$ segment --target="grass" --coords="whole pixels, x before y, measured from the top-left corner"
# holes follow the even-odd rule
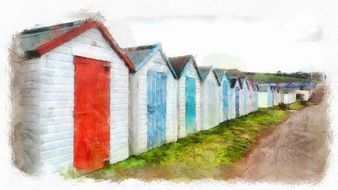
[[[283,110],[299,110],[307,106],[310,106],[314,104],[315,103],[313,103],[309,101],[296,101],[295,103],[289,104],[279,104],[279,108]]]
[[[182,139],[180,139],[176,142],[167,144],[136,156],[132,156],[125,160],[84,176],[96,179],[105,179],[120,180],[131,177],[148,180],[161,178],[168,179],[190,179],[211,178],[222,179],[230,177],[232,172],[229,169],[237,162],[243,159],[258,141],[261,136],[270,132],[279,124],[286,119],[290,112],[287,110],[292,109],[298,110],[310,104],[302,102],[297,102],[287,106],[288,109],[283,109],[279,107],[260,109],[256,112],[222,123],[218,126],[208,130],[199,132]],[[66,178],[78,178],[82,176],[73,171],[62,173]]]
[[[253,77],[253,80],[259,83],[276,83],[287,82],[285,83],[294,82],[308,82],[312,80],[309,78],[305,78],[297,77],[293,75],[289,74],[279,75],[281,74],[263,73],[255,73]]]

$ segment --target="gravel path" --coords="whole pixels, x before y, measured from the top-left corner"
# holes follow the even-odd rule
[[[325,173],[325,170],[329,153],[329,124],[326,115],[328,107],[324,97],[325,92],[324,87],[319,87],[315,94],[317,95],[314,99],[318,104],[303,109],[292,114],[274,133],[262,140],[255,150],[251,153],[241,167],[240,171],[239,178],[246,180],[284,182],[292,183],[301,182],[316,182],[320,181]]]

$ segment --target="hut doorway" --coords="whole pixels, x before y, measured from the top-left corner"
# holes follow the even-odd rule
[[[167,76],[165,73],[153,71],[148,71],[147,80],[148,84],[147,91],[147,117],[148,121],[147,128],[147,145],[148,149],[155,147],[160,146],[166,142],[166,101],[167,97],[166,96]]]
[[[186,77],[185,97],[186,99],[186,130],[187,134],[190,134],[195,132],[196,130],[196,79],[190,77]]]
[[[110,142],[109,115],[109,102],[110,96],[109,92],[110,76],[110,70],[105,67],[107,62],[77,56],[73,58],[75,63],[74,96],[74,145],[74,167],[79,170],[92,171],[104,167],[104,162],[109,156]]]
[[[239,112],[240,98],[240,89],[237,87],[235,90],[235,105],[236,117],[239,117],[240,113]]]

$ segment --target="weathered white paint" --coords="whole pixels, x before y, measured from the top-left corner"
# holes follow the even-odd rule
[[[276,98],[277,96],[277,104],[279,104],[283,103],[282,96],[282,94],[278,89],[277,93]]]
[[[257,88],[254,92],[254,111],[257,111],[259,109],[258,102],[258,93]]]
[[[283,103],[286,104],[290,104],[296,102],[296,95],[295,90],[290,90],[288,91],[283,93]]]
[[[250,82],[248,93],[248,113],[250,113],[256,111],[256,94],[255,96],[256,90],[255,92],[254,88]]]
[[[40,84],[41,80],[40,77],[41,70],[40,59],[32,59],[21,62],[21,60],[15,60],[12,66],[13,72],[13,76],[11,88],[11,93],[12,101],[11,99],[12,111],[12,124],[14,127],[14,140],[13,148],[15,165],[22,170],[30,173],[34,173],[40,164],[38,154],[39,156],[39,147],[40,141],[38,133],[39,132],[37,126],[39,126],[40,108],[39,102],[40,96]]]
[[[223,103],[224,102],[220,101],[220,96],[219,98],[220,93],[216,93],[218,92],[220,88],[218,84],[217,79],[215,75],[211,69],[204,81],[201,84],[201,101],[202,123],[202,129],[205,130],[209,129],[218,125],[219,123],[219,117],[218,113],[221,109],[220,108]]]
[[[268,100],[268,92],[258,92],[258,107],[261,108],[265,108],[269,107]]]
[[[249,104],[248,106],[249,100],[248,101],[249,95],[248,97],[249,93],[248,86],[247,87],[246,79],[243,80],[242,88],[240,92],[240,98],[241,96],[240,105],[240,116],[241,116],[245,115],[249,113],[248,110]]]
[[[159,50],[140,70],[135,73],[130,73],[130,112],[131,114],[129,118],[130,120],[129,139],[130,137],[130,154],[138,154],[147,150],[147,86],[147,74],[149,70],[166,73],[168,77],[167,81],[166,116],[166,142],[173,142],[177,140],[178,125],[177,122],[177,80],[173,76],[166,62],[160,53]]]
[[[200,131],[202,129],[201,114],[201,86],[200,79],[196,70],[192,64],[188,64],[186,67],[186,71],[180,78],[178,82],[178,138],[182,138],[186,136],[186,127],[185,116],[186,110],[185,112],[186,107],[185,92],[185,86],[186,76],[188,76],[196,79],[196,122],[197,126],[196,127],[196,131]]]
[[[278,93],[276,88],[275,88],[272,90],[273,94],[273,99],[274,97],[273,101],[273,105],[276,106],[279,104],[279,100]]]
[[[302,95],[304,101],[308,101],[310,97],[310,90],[296,90],[295,93],[298,94]]]
[[[128,69],[123,62],[106,41],[97,29],[91,29],[77,37],[52,50],[39,58],[27,61],[21,65],[23,73],[20,86],[18,87],[23,95],[20,101],[24,102],[23,109],[23,116],[19,122],[22,129],[22,133],[21,137],[24,144],[24,150],[27,157],[24,168],[31,173],[53,173],[65,168],[73,166],[74,118],[73,120],[74,102],[74,55],[112,62],[110,81],[110,161],[113,163],[127,158],[129,154],[128,147],[128,95],[129,91],[128,86]]]
[[[228,77],[223,77],[222,82],[221,80],[221,85],[219,87],[219,101],[219,113],[217,114],[219,118],[219,123],[223,122],[232,117],[229,115],[233,114],[228,112],[230,112],[230,107],[232,103],[231,100],[231,89],[229,81],[227,78]],[[223,86],[226,85],[228,86],[228,93],[226,99],[227,97],[228,103],[228,110],[227,108],[228,114],[226,118],[224,114],[223,101],[224,96],[223,91]]]
[[[238,80],[236,80],[236,82],[233,88],[230,88],[229,99],[229,110],[228,119],[232,119],[236,118],[236,99],[235,90],[236,88],[240,88],[240,86]],[[239,111],[241,108],[241,100],[242,102],[241,96],[241,92],[240,94],[240,98],[239,102],[240,100],[239,107],[240,105]]]

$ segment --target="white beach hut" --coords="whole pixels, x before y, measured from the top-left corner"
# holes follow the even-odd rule
[[[228,76],[225,69],[220,69],[216,68],[215,70],[214,68],[214,72],[219,84],[220,84],[219,91],[219,109],[218,114],[220,123],[221,122],[223,122],[231,118],[232,118],[232,103],[233,105],[232,98],[230,80],[228,77]]]
[[[202,129],[204,130],[209,129],[216,126],[220,123],[219,116],[219,112],[221,104],[219,95],[221,94],[219,93],[218,93],[220,86],[219,88],[219,83],[212,67],[199,67],[199,71],[201,76],[202,83],[201,84],[201,101],[202,123]]]
[[[266,84],[258,84],[258,106],[259,108],[263,108],[272,107],[273,105],[273,92],[271,88],[270,84],[264,83]]]
[[[129,119],[130,127],[129,131],[130,143],[130,154],[138,154],[152,148],[157,147],[169,142],[173,142],[177,140],[178,125],[177,118],[177,82],[175,72],[163,52],[160,44],[156,44],[152,45],[142,46],[137,47],[127,48],[126,51],[135,68],[135,71],[130,73],[130,114]]]
[[[250,103],[249,96],[249,87],[247,81],[248,80],[244,77],[240,77],[239,80],[241,88],[241,100],[243,101],[240,101],[240,116],[245,115],[249,113],[249,101]]]
[[[199,71],[193,55],[186,55],[184,56],[174,57],[168,58],[173,67],[178,78],[178,137],[181,138],[201,130],[202,129],[201,114],[201,80]]]
[[[230,86],[230,91],[229,104],[229,108],[228,119],[233,119],[239,117],[240,117],[241,103],[241,101],[243,101],[241,97],[241,88],[240,83],[238,78],[229,78]]]
[[[13,63],[14,77],[12,93],[14,114],[13,125],[16,135],[14,141],[15,164],[22,170],[31,173],[53,173],[69,167],[73,167],[79,170],[92,171],[103,167],[106,161],[113,163],[129,157],[128,144],[128,81],[129,69],[133,69],[133,65],[102,23],[92,20],[85,20],[46,27],[26,30],[19,34],[16,48],[21,55],[12,59]]]
[[[282,90],[283,96],[282,94],[283,99],[283,103],[286,104],[290,104],[296,102],[296,91],[297,87],[294,84],[290,83],[284,83],[283,88],[282,86]]]

